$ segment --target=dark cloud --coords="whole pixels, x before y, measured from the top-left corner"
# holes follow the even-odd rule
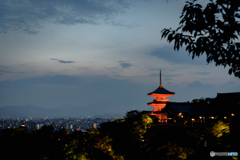
[[[113,1],[105,0],[98,1],[96,0],[93,1],[89,0],[79,0],[81,1],[73,0],[67,0],[69,1],[61,0],[42,0],[38,1],[26,0],[13,0],[9,1],[0,1],[0,33],[6,33],[11,30],[12,31],[22,31],[29,34],[38,34],[39,28],[43,27],[44,22],[48,22],[58,24],[72,25],[81,24],[97,24],[106,23],[115,26],[127,26],[129,25],[116,21],[114,17],[118,14],[122,13],[134,3],[132,1],[124,0],[111,0]]]
[[[59,59],[53,58],[49,58],[52,60],[57,60]]]
[[[0,75],[4,74],[5,73],[14,73],[16,72],[12,72],[7,70],[1,70],[0,68]]]
[[[133,27],[137,27],[140,25],[138,24],[131,24],[131,25],[121,22],[120,22],[111,21],[107,23],[112,26],[123,27],[131,28]]]
[[[7,73],[17,73],[22,74],[26,72],[13,72],[8,70],[4,70],[0,69],[0,75],[3,75]]]
[[[166,47],[158,48],[149,53],[149,55],[159,57],[157,58],[163,59],[170,62],[177,64],[185,64],[201,65],[205,65],[207,64],[205,56],[203,55],[199,57],[195,57],[192,61],[192,57],[190,56],[189,56],[188,52],[183,49],[181,49],[178,51],[174,51],[173,47],[168,46]]]
[[[76,63],[74,61],[70,61],[58,60],[58,62],[63,63]]]
[[[121,66],[121,68],[127,69],[132,66],[134,66],[130,63],[129,63],[122,61],[118,61],[120,66]]]
[[[60,63],[76,63],[73,61],[69,61],[61,60],[54,58],[49,58],[52,60],[56,60]]]

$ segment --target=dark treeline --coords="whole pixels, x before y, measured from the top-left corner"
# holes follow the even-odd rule
[[[0,137],[1,147],[1,157],[4,157],[8,159],[32,159],[36,160],[40,159],[59,160],[123,160],[148,159],[152,160],[167,159],[213,159],[210,155],[210,151],[221,152],[239,152],[239,118],[236,114],[231,120],[232,121],[226,120],[215,119],[210,122],[187,126],[179,124],[159,124],[156,118],[138,111],[131,111],[126,114],[125,119],[118,119],[112,122],[102,123],[97,130],[91,129],[85,134],[76,131],[71,134],[65,129],[59,131],[53,132],[54,128],[51,126],[44,126],[39,130],[30,132],[24,127],[20,127],[13,129],[7,129],[3,130]],[[233,159],[239,157],[213,157],[216,159]]]

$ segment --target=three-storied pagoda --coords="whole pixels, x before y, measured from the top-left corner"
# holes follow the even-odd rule
[[[152,102],[147,103],[147,105],[154,107],[154,108],[151,114],[149,115],[153,115],[157,117],[158,117],[160,123],[161,122],[167,122],[168,117],[167,114],[161,113],[160,112],[166,105],[167,102],[169,102],[169,98],[168,100],[167,97],[172,96],[176,93],[172,92],[171,92],[167,90],[162,86],[161,79],[161,69],[160,72],[160,84],[158,88],[152,92],[148,93],[148,96],[151,96],[155,98]]]

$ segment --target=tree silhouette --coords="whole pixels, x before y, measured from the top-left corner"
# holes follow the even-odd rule
[[[160,32],[162,33],[161,38],[167,38],[168,43],[174,41],[174,50],[179,50],[180,47],[186,46],[186,51],[191,55],[193,60],[195,56],[206,54],[208,63],[214,61],[216,66],[223,65],[224,67],[229,66],[230,68],[228,72],[231,75],[233,72],[236,77],[240,78],[240,44],[238,40],[240,33],[240,0],[211,0],[203,9],[202,5],[194,3],[196,0],[192,2],[187,1],[183,9],[180,19],[179,27],[175,30],[165,28]]]

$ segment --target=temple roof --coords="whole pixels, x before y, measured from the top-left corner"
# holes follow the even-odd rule
[[[193,104],[191,103],[184,103],[186,102],[180,103],[172,102],[168,102],[165,108],[165,110],[169,109],[174,112],[175,112],[179,113],[177,112],[185,113],[191,111],[192,107],[193,109]]]
[[[167,102],[167,103],[166,107],[160,112],[169,112],[169,111],[171,112],[180,113],[180,112],[186,115],[217,115],[218,113],[208,106],[206,105],[202,105],[191,103],[185,103],[187,102],[181,103],[171,102]]]
[[[217,95],[216,100],[223,103],[231,103],[240,104],[240,92],[234,92],[230,93],[217,93]]]
[[[171,95],[176,93],[169,91],[168,90],[164,88],[160,85],[157,89],[152,92],[148,93],[148,95],[157,94],[171,94]]]

